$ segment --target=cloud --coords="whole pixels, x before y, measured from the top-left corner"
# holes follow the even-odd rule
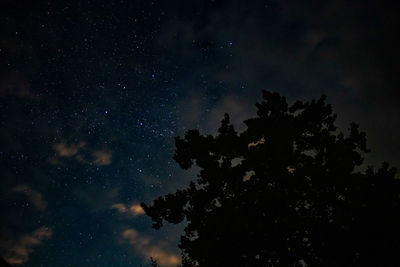
[[[13,244],[9,247],[4,256],[5,260],[12,265],[18,265],[27,262],[29,259],[30,254],[34,251],[33,247],[40,245],[43,241],[52,237],[53,231],[46,227],[41,227],[37,229],[31,234],[27,234],[22,236]]]
[[[123,213],[127,212],[128,209],[127,208],[125,204],[121,203],[116,203],[118,204],[114,204],[110,207],[113,209],[119,210],[118,211],[118,212]]]
[[[46,201],[43,198],[42,194],[37,191],[33,190],[33,189],[26,185],[19,185],[15,187],[14,187],[12,191],[14,192],[21,193],[25,194],[26,196],[34,206],[34,207],[40,211],[46,210],[45,209],[47,205]]]
[[[54,145],[54,149],[58,157],[62,157],[69,158],[75,156],[85,145],[85,143],[84,142],[80,142],[76,144],[71,144],[69,145],[65,143],[59,143]]]
[[[135,216],[137,216],[145,214],[145,213],[140,204],[136,203],[132,204],[133,205],[128,206],[122,203],[116,203],[111,206],[112,209],[116,209],[119,213],[126,213]]]
[[[94,150],[86,147],[86,143],[82,141],[74,144],[69,144],[65,142],[61,142],[54,145],[53,148],[55,152],[55,155],[49,159],[50,163],[55,165],[62,164],[61,158],[70,158],[74,159],[78,162],[84,164],[88,163],[100,166],[110,165],[112,161],[112,152],[108,150],[104,149],[98,150]]]
[[[172,253],[168,252],[163,244],[154,242],[152,239],[141,234],[134,229],[130,228],[123,231],[121,235],[123,241],[127,241],[133,248],[145,258],[150,259],[148,258],[152,257],[157,260],[160,265],[168,267],[171,266],[175,266],[180,263],[180,258],[176,255]]]
[[[221,120],[223,119],[225,113],[229,114],[231,122],[238,131],[243,131],[246,127],[243,121],[255,115],[255,109],[254,104],[256,101],[247,97],[230,94],[224,96],[214,103],[206,98],[206,96],[201,94],[201,92],[198,91],[194,92],[189,92],[185,98],[179,104],[178,112],[180,119],[179,123],[184,129],[197,128],[202,128],[213,133],[216,133],[221,124]]]
[[[400,95],[397,63],[400,56],[399,43],[396,38],[398,16],[396,12],[398,4],[388,1],[355,1],[333,0],[324,1],[314,5],[306,5],[300,1],[256,1],[250,9],[245,1],[232,0],[222,3],[218,6],[205,12],[195,20],[177,15],[175,20],[163,25],[160,43],[168,51],[173,51],[175,59],[190,67],[199,55],[212,59],[191,69],[187,75],[181,78],[186,88],[196,88],[197,95],[187,99],[187,108],[178,105],[178,110],[191,111],[179,114],[185,126],[191,128],[204,118],[208,108],[199,97],[217,96],[221,91],[210,93],[210,88],[223,86],[223,94],[241,94],[240,101],[251,98],[259,100],[261,89],[277,91],[288,97],[289,100],[303,98],[303,100],[318,97],[323,93],[328,95],[328,99],[338,116],[338,125],[340,129],[347,128],[348,122],[355,121],[368,133],[368,142],[373,152],[365,158],[368,164],[379,165],[379,159],[383,158],[398,165],[400,153],[400,144],[397,137],[400,133],[400,117],[398,101]],[[209,123],[207,130],[213,130],[218,127],[221,114],[226,110],[215,107]],[[359,9],[369,16],[359,15]],[[195,122],[189,123],[192,116]],[[232,102],[228,105],[235,109]]]
[[[208,129],[212,131],[216,131],[220,127],[220,123],[223,118],[224,113],[228,113],[230,117],[230,122],[234,125],[237,130],[241,131],[245,129],[246,127],[243,121],[255,115],[255,111],[254,104],[248,101],[232,95],[228,95],[221,99],[213,108],[210,112],[207,122]]]
[[[145,213],[142,207],[138,204],[134,204],[130,206],[129,211],[135,216],[141,215],[145,214]]]
[[[208,104],[205,97],[200,92],[200,90],[192,90],[177,104],[178,110],[178,115],[180,119],[180,124],[186,128],[198,127],[199,124],[202,118],[202,115],[207,107]]]
[[[111,163],[111,159],[112,155],[111,151],[105,150],[96,150],[98,151],[94,151],[92,155],[93,156],[93,160],[92,163],[102,166],[103,165],[110,165]]]

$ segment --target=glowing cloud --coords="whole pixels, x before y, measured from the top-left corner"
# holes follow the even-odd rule
[[[118,211],[118,212],[123,213],[127,212],[128,209],[127,208],[125,204],[121,203],[116,203],[118,204],[114,204],[110,207],[113,209],[119,210]]]
[[[111,164],[111,160],[112,154],[110,151],[104,150],[96,150],[98,151],[94,151],[92,155],[93,155],[93,163],[97,165],[107,165]]]
[[[127,213],[134,216],[137,216],[145,214],[145,213],[140,204],[136,203],[132,204],[133,205],[128,206],[122,203],[112,204],[111,208],[114,209],[118,210],[119,213]]]
[[[127,241],[132,247],[144,257],[148,259],[152,257],[157,260],[160,265],[168,267],[173,266],[177,266],[180,262],[180,258],[176,255],[167,251],[162,245],[154,242],[149,238],[141,234],[134,229],[129,228],[123,231],[121,235],[123,241]]]
[[[74,144],[69,144],[65,142],[61,142],[54,145],[53,148],[55,152],[55,155],[49,159],[50,163],[55,165],[62,164],[61,158],[72,158],[79,162],[83,164],[92,164],[100,166],[111,165],[112,152],[108,150],[102,149],[104,150],[93,150],[89,148],[85,147],[86,143],[82,141]]]
[[[62,157],[67,157],[67,158],[75,156],[85,145],[85,143],[84,142],[80,142],[78,143],[69,145],[65,143],[59,143],[54,145],[54,149],[57,155],[57,156]]]
[[[41,227],[37,229],[31,234],[24,235],[17,240],[14,244],[10,246],[9,250],[5,253],[4,257],[7,262],[12,265],[18,265],[27,262],[31,253],[33,253],[33,247],[40,245],[43,241],[52,237],[53,231],[46,227]]]
[[[129,209],[131,213],[135,216],[141,215],[145,214],[145,213],[142,207],[138,204],[135,204],[131,205]]]

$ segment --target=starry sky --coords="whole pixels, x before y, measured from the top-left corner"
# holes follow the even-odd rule
[[[255,103],[261,99],[261,90],[276,91],[286,96],[289,101],[311,99],[326,93],[338,116],[337,125],[344,130],[355,120],[366,133],[371,151],[365,162],[378,167],[383,159],[400,168],[400,132],[399,77],[398,5],[388,1],[354,0],[300,1],[278,0],[256,1],[224,0],[206,1],[100,1],[16,1],[2,0],[0,6],[0,182],[0,255],[15,266],[137,266],[147,264],[150,256],[157,258],[162,266],[176,266],[179,260],[178,242],[183,225],[167,226],[160,230],[153,230],[139,203],[150,202],[156,197],[186,186],[196,175],[196,170],[182,172],[172,158],[174,151],[174,138],[189,129],[198,129],[203,133],[215,134],[224,113],[229,113],[235,126],[240,130],[244,129],[243,120],[255,115]]]

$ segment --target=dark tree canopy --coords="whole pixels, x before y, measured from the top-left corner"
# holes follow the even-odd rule
[[[362,172],[355,168],[363,163],[362,155],[367,152],[365,133],[359,131],[357,124],[352,123],[347,134],[339,133],[334,124],[336,116],[332,112],[331,106],[325,103],[325,96],[305,103],[300,101],[288,106],[286,99],[278,94],[263,91],[263,102],[257,104],[257,117],[244,121],[248,129],[239,134],[230,123],[228,115],[223,119],[217,136],[202,135],[196,130],[188,131],[184,138],[177,137],[174,159],[185,170],[196,164],[201,169],[198,177],[189,187],[156,199],[151,206],[141,203],[145,211],[152,219],[154,228],[160,228],[164,221],[176,224],[186,220],[187,225],[179,246],[187,256],[201,266],[387,266],[394,266],[399,263],[400,243],[400,221],[399,180],[395,179],[395,170],[385,163],[375,172],[371,166]]]
[[[1,256],[0,258],[0,267],[11,267],[11,265],[9,265]]]

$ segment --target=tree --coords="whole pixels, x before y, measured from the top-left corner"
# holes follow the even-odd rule
[[[143,210],[153,219],[153,228],[159,229],[165,221],[176,224],[186,220],[187,224],[179,246],[187,257],[202,266],[392,266],[397,262],[400,249],[400,189],[399,180],[395,179],[396,170],[385,163],[376,172],[371,166],[361,172],[364,153],[368,152],[365,133],[359,131],[357,124],[352,123],[347,136],[337,130],[334,124],[336,117],[330,105],[325,103],[325,96],[309,102],[298,101],[291,105],[280,94],[263,91],[263,101],[257,104],[257,117],[245,121],[247,129],[239,135],[229,121],[229,117],[226,113],[217,136],[202,135],[196,130],[189,130],[184,138],[176,137],[176,150],[174,158],[181,168],[188,169],[196,164],[200,169],[197,179],[186,188],[158,198],[149,206],[142,203]]]
[[[0,267],[11,267],[11,265],[9,265],[1,256],[0,258]]]
[[[152,257],[150,257],[150,265],[153,267],[160,267],[157,261],[158,260],[156,260]]]

